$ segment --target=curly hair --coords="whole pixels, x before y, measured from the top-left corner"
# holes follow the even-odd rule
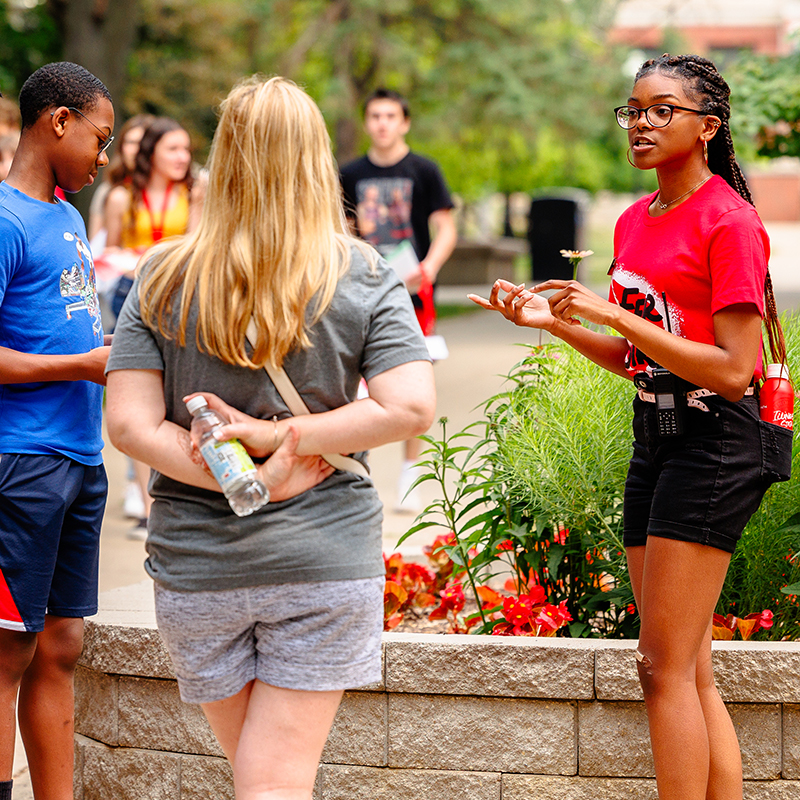
[[[708,143],[708,166],[711,172],[719,175],[745,200],[752,205],[753,199],[743,173],[736,159],[730,128],[730,88],[712,61],[697,55],[676,55],[664,54],[659,58],[647,60],[636,73],[635,81],[648,74],[658,71],[682,80],[687,93],[698,105],[701,111],[719,118],[722,123],[717,133]],[[767,271],[764,289],[766,310],[764,322],[770,350],[774,359],[786,364],[786,348],[782,329],[780,325],[771,277]]]
[[[111,101],[110,93],[104,84],[85,68],[71,62],[55,62],[42,67],[35,72],[25,81],[20,92],[19,101],[23,130],[34,125],[43,112],[54,107],[63,106],[75,108],[81,111],[89,111],[95,108],[100,98],[104,97]]]

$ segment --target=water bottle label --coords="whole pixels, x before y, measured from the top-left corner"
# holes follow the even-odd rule
[[[210,438],[200,448],[201,454],[208,465],[214,477],[220,485],[224,492],[234,483],[239,481],[244,476],[256,477],[256,470],[251,458],[242,445],[237,440],[220,442]]]

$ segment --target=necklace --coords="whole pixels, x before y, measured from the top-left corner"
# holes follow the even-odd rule
[[[713,176],[713,172],[686,192],[678,197],[666,203],[662,202],[660,199],[660,189],[656,199],[656,203],[661,210],[665,210],[670,206],[693,192],[699,188]]]

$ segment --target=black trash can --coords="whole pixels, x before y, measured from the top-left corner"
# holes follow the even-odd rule
[[[566,190],[557,194],[553,193],[533,197],[529,214],[528,237],[530,248],[532,272],[531,277],[537,282],[552,279],[572,280],[572,268],[568,259],[561,255],[560,250],[580,250],[583,236],[583,225],[584,209],[588,201],[588,195],[580,190]]]

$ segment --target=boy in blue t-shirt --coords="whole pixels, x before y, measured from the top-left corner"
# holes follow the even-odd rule
[[[114,113],[108,89],[86,69],[66,61],[41,67],[23,84],[19,100],[22,119],[21,140],[7,179],[0,186],[0,800],[10,800],[15,732],[15,703],[19,690],[19,719],[35,796],[55,800],[73,798],[73,673],[82,647],[83,617],[96,612],[99,537],[107,486],[101,455],[101,405],[107,352],[99,314],[93,263],[83,222],[74,207],[53,197],[57,186],[72,193],[91,183],[108,160],[105,150],[113,139]]]

